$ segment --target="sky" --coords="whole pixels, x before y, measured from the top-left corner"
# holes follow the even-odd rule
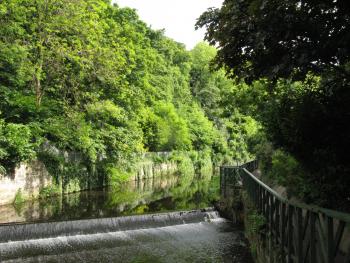
[[[194,26],[198,17],[210,7],[221,7],[223,0],[113,0],[113,3],[117,3],[119,7],[124,7],[128,6],[137,10],[140,18],[154,29],[165,29],[165,35],[177,41],[185,44],[188,50],[192,49],[198,42],[203,41],[205,30],[203,29],[195,30]]]

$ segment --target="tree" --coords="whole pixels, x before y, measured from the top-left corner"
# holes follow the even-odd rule
[[[309,0],[304,1],[296,0],[249,0],[245,1],[237,0],[225,0],[221,9],[210,9],[201,15],[197,23],[197,27],[207,27],[206,39],[212,44],[219,47],[217,61],[220,66],[225,65],[229,68],[232,75],[251,80],[267,77],[274,80],[280,77],[292,77],[297,78],[304,77],[308,71],[319,73],[331,67],[339,68],[350,61],[350,6],[347,0],[323,0],[319,1]]]
[[[209,64],[217,50],[202,42],[192,52],[187,51],[184,45],[166,37],[162,30],[153,30],[140,20],[135,10],[112,5],[106,0],[2,0],[0,5],[0,171],[32,158],[41,158],[58,177],[71,178],[73,169],[80,170],[75,176],[93,178],[98,171],[101,176],[117,166],[131,166],[142,151],[182,151],[195,150],[218,156],[217,160],[223,160],[230,151],[227,146],[227,140],[238,139],[235,128],[225,124],[229,118],[236,122],[224,101],[235,98],[234,84],[225,75],[224,70],[212,70]],[[48,149],[54,147],[63,152],[73,152],[80,156],[79,166],[74,162],[70,168],[65,159],[50,153]],[[247,121],[243,133],[250,127],[253,122]],[[252,134],[247,132],[247,139]],[[241,140],[242,144],[249,140]]]
[[[192,94],[199,102],[209,116],[213,119],[214,111],[218,110],[217,104],[220,97],[220,87],[217,82],[219,72],[211,70],[210,65],[216,54],[216,49],[210,46],[204,42],[201,42],[194,47],[191,51],[192,58],[191,77],[191,82],[190,80]]]
[[[299,161],[303,169],[307,172],[305,197],[310,201],[331,207],[350,209],[349,179],[350,165],[349,116],[350,86],[350,6],[345,0],[323,0],[317,1],[284,0],[280,1],[270,0],[226,0],[221,9],[210,9],[199,18],[197,27],[207,27],[206,39],[213,45],[217,45],[219,49],[216,58],[219,67],[225,66],[230,77],[253,85],[241,84],[234,96],[234,102],[256,104],[252,107],[244,107],[247,111],[253,113],[264,125],[268,135],[275,147],[281,148],[291,154]],[[232,93],[228,92],[228,98],[232,97]]]

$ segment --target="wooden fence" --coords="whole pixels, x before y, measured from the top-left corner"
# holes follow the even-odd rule
[[[297,263],[350,263],[350,214],[343,213],[336,211],[290,201],[281,196],[275,191],[261,181],[255,176],[251,172],[257,169],[257,161],[253,161],[238,167],[232,166],[225,166],[221,167],[220,172],[221,178],[229,176],[234,177],[233,181],[243,184],[243,188],[247,193],[249,198],[260,214],[264,216],[266,223],[260,234],[260,236],[266,244],[266,249],[274,252],[278,251],[279,258],[276,262]]]

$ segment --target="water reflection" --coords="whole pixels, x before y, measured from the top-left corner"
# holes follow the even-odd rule
[[[38,200],[26,202],[16,207],[12,205],[4,206],[0,206],[0,223],[27,222],[33,222],[53,220],[66,220],[88,218],[111,217],[135,214],[151,213],[163,211],[185,210],[203,208],[211,206],[213,201],[219,199],[219,177],[210,175],[204,176],[189,176],[167,175],[149,179],[129,182],[119,186],[92,191],[87,191],[66,195],[56,197],[44,200]]]

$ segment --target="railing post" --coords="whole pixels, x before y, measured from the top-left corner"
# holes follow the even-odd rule
[[[220,195],[223,195],[223,168],[224,167],[220,166]]]
[[[264,188],[263,194],[264,196],[263,210],[263,214],[267,220],[268,201],[268,197],[267,192]]]
[[[327,217],[327,263],[334,263],[334,248],[333,250],[334,242],[334,229],[333,218],[328,216]]]
[[[268,199],[269,207],[268,215],[269,219],[269,256],[271,262],[272,260],[273,240],[274,238],[274,222],[273,218],[274,214],[274,199],[272,194],[270,192],[269,195],[269,201]]]
[[[276,199],[275,202],[275,240],[276,246],[279,242],[280,232],[280,213],[281,203],[280,201]]]
[[[286,242],[286,234],[285,236],[287,226],[286,225],[287,221],[285,220],[287,219],[286,214],[286,205],[285,203],[281,203],[281,221],[280,225],[281,227],[280,231],[281,235],[281,242],[280,246],[281,252],[282,263],[286,262],[285,252]]]
[[[266,235],[262,235],[266,245],[268,241],[268,253],[270,253],[272,245],[278,245],[282,263],[307,263],[335,263],[336,259],[341,258],[344,239],[343,237],[345,226],[350,223],[350,215],[343,213],[296,202],[290,201],[281,196],[275,191],[261,181],[248,171],[256,168],[257,162],[253,161],[241,166],[240,170],[243,183],[246,190],[258,211],[266,219]],[[243,166],[247,169],[243,171]]]
[[[297,220],[296,224],[297,223],[296,227],[297,229],[297,234],[296,247],[297,245],[296,251],[297,249],[296,254],[297,262],[299,263],[303,263],[303,234],[302,213],[302,209],[300,208],[295,208],[296,216]]]
[[[310,263],[316,263],[316,215],[314,212],[310,212]]]
[[[271,240],[273,239],[274,235],[274,198],[272,194],[270,194],[269,197],[270,209],[269,213],[270,223],[270,232]]]
[[[226,197],[226,189],[227,177],[227,173],[226,175],[227,171],[227,169],[225,166],[223,169],[223,195],[225,199]]]
[[[287,213],[288,213],[287,219],[288,217],[287,232],[288,247],[287,250],[287,261],[288,263],[292,263],[293,244],[293,210],[294,208],[290,205],[288,205]]]

